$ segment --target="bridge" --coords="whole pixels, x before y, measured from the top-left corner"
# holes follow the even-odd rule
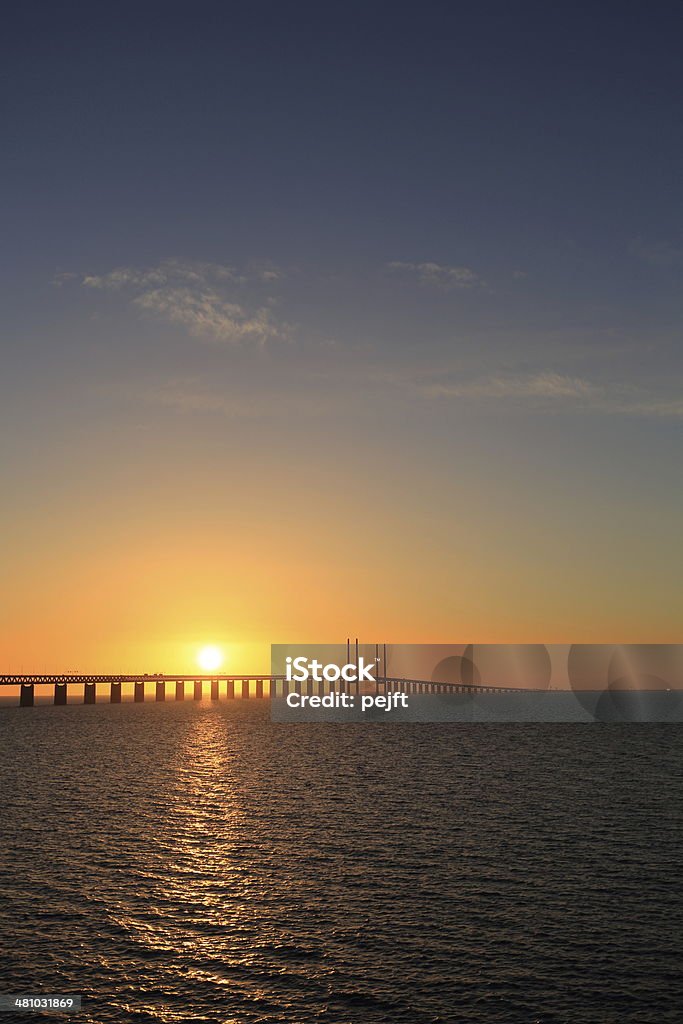
[[[35,686],[52,686],[55,705],[66,705],[69,688],[78,691],[80,698],[79,703],[92,704],[97,703],[97,690],[108,687],[109,703],[121,703],[123,684],[133,685],[133,701],[144,702],[148,694],[153,694],[154,701],[164,702],[167,698],[167,685],[173,687],[171,700],[184,701],[186,694],[186,683],[191,685],[192,698],[197,701],[203,700],[206,685],[211,700],[226,699],[261,699],[285,696],[290,692],[324,695],[331,692],[359,692],[357,682],[345,683],[341,681],[334,683],[310,679],[303,682],[290,682],[284,675],[162,674],[122,674],[110,675],[0,674],[0,687],[19,687],[19,706],[26,707],[35,705]],[[403,692],[409,694],[440,693],[499,693],[520,692],[519,688],[457,683],[449,683],[381,676],[375,682],[376,692]]]

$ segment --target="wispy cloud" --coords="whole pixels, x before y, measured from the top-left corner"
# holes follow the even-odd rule
[[[630,402],[625,401],[613,403],[609,411],[618,412],[626,415],[665,419],[683,419],[683,399],[642,395],[634,396]]]
[[[80,278],[81,275],[72,271],[62,271],[55,273],[52,284],[60,287],[76,280]]]
[[[545,371],[533,375],[513,376],[498,376],[461,382],[436,382],[426,386],[426,390],[435,397],[482,398],[501,399],[561,399],[582,400],[595,397],[600,390],[583,378],[562,375],[551,371]]]
[[[217,292],[201,289],[196,291],[188,287],[171,287],[165,286],[142,293],[134,301],[137,306],[175,324],[185,327],[192,335],[230,343],[246,340],[261,342],[283,336],[283,328],[273,321],[271,309],[263,307],[251,312],[241,304],[225,301]]]
[[[202,262],[190,263],[167,259],[156,266],[144,268],[120,267],[101,275],[85,275],[82,279],[83,287],[124,294],[135,307],[186,330],[195,337],[230,344],[253,342],[262,344],[271,339],[281,339],[289,336],[290,328],[275,318],[267,288],[283,276],[281,271],[271,266],[241,271],[226,265]]]
[[[481,402],[498,402],[544,410],[567,411],[573,408],[605,414],[666,419],[683,419],[683,399],[675,395],[657,393],[633,386],[621,384],[607,385],[551,371],[522,375],[502,375],[461,381],[445,379],[422,382],[418,386],[425,396],[437,399],[457,399]]]
[[[456,266],[440,264],[435,262],[413,262],[393,261],[388,264],[388,270],[416,278],[420,285],[437,288],[445,291],[460,290],[469,290],[484,286],[485,282],[476,272],[469,267],[460,265]]]

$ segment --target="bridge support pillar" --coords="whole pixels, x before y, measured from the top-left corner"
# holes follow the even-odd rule
[[[66,705],[67,701],[67,684],[62,682],[63,683],[55,683],[54,690],[54,705]]]
[[[271,678],[269,687],[270,697],[275,699],[277,691],[277,682],[275,678]]]
[[[22,683],[20,691],[20,706],[24,707],[29,706],[34,706],[34,684],[30,683]]]
[[[218,680],[211,680],[211,700],[216,702],[219,698],[219,684]]]
[[[313,693],[313,679],[308,679],[306,685],[306,691],[307,695],[311,696]]]
[[[122,684],[119,682],[112,682],[110,690],[110,703],[121,703],[121,696]]]
[[[134,684],[134,702],[144,702],[145,697],[144,688],[144,682],[140,681],[136,681]]]
[[[161,702],[165,701],[165,681],[156,681],[155,696],[156,701]]]
[[[176,701],[184,701],[184,681],[176,681],[175,688],[175,697]]]
[[[235,681],[232,679],[228,679],[226,685],[226,695],[227,699],[234,699],[235,695]]]
[[[323,679],[318,682],[318,695],[322,697],[324,694],[325,683]]]
[[[96,704],[96,688],[95,683],[84,683],[84,704]]]
[[[202,698],[202,680],[194,680],[194,689],[193,696],[195,701],[200,701]]]
[[[256,682],[256,698],[263,698],[264,693],[263,684],[263,680],[259,678]]]
[[[282,696],[286,697],[287,696],[289,691],[289,686],[288,681],[285,677],[282,682]]]
[[[242,699],[248,699],[250,695],[250,684],[249,686],[250,681],[247,679],[242,679]]]

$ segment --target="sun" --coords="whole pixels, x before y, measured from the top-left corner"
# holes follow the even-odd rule
[[[204,671],[213,671],[219,668],[223,661],[223,654],[220,648],[214,645],[208,645],[201,648],[197,655],[197,663]]]

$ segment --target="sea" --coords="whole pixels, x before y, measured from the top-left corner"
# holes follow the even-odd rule
[[[4,707],[0,711],[0,993],[81,995],[82,1007],[71,1019],[81,1023],[194,1024],[680,1024],[683,1020],[681,854],[683,732],[678,724],[273,723],[267,701]],[[4,1011],[7,1022],[60,1016]]]

